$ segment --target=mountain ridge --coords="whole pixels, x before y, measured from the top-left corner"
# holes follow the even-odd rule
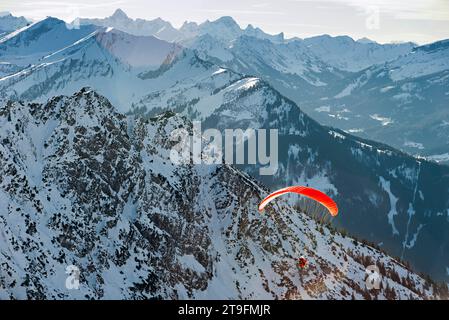
[[[237,66],[252,64],[248,72],[237,72],[217,60],[206,61],[199,50],[186,49],[174,56],[169,54],[160,67],[144,70],[127,65],[96,40],[95,33],[107,34],[108,27],[104,27],[91,34],[66,47],[51,56],[37,57],[36,64],[19,70],[9,64],[4,70],[8,74],[0,80],[1,90],[4,99],[29,100],[44,102],[52,96],[77,92],[79,88],[90,85],[104,95],[123,113],[131,111],[136,115],[151,116],[167,110],[175,111],[193,120],[204,120],[207,126],[215,128],[279,128],[282,135],[280,148],[281,160],[278,174],[270,180],[256,175],[253,168],[243,168],[273,189],[292,184],[311,184],[334,196],[346,213],[338,222],[358,236],[377,244],[381,243],[391,254],[411,261],[414,268],[429,273],[437,279],[447,279],[446,251],[448,240],[443,232],[447,222],[447,167],[435,165],[415,157],[410,157],[374,142],[357,138],[350,134],[320,125],[305,114],[308,100],[298,106],[290,96],[279,90],[283,80],[294,91],[301,92],[303,98],[310,94],[322,95],[322,90],[334,91],[343,100],[373,75],[364,70],[354,74],[342,71],[329,65],[316,63],[315,56],[308,53],[300,56],[301,40],[278,45],[266,39],[243,36],[234,42],[234,49],[226,46],[228,40],[216,39],[209,35],[202,36],[206,53],[210,44],[212,49],[225,49],[226,54],[238,49],[242,61]],[[336,115],[327,102],[322,99],[317,107],[321,112],[337,116],[343,121],[357,103],[342,106]],[[380,112],[368,115],[370,120],[388,129],[391,119]],[[264,73],[260,76],[250,70],[268,70],[279,77],[275,83]],[[295,65],[295,61],[304,61],[306,56],[311,64]],[[385,65],[371,67],[381,75]],[[435,255],[430,252],[428,247],[439,249]],[[386,73],[377,79],[388,79]],[[344,38],[344,42],[352,43],[350,39]],[[376,99],[383,97],[376,93]],[[407,141],[412,145],[417,141]]]
[[[0,272],[0,296],[4,299],[141,299],[154,298],[177,299],[195,299],[200,298],[233,299],[322,299],[326,298],[357,299],[444,299],[444,291],[378,250],[319,225],[306,215],[296,212],[282,201],[267,209],[264,216],[257,212],[257,205],[263,196],[257,182],[229,165],[173,167],[169,159],[170,142],[167,138],[172,129],[190,125],[177,115],[163,115],[147,121],[129,119],[117,113],[107,100],[87,87],[70,97],[54,97],[45,104],[9,103],[0,108],[1,135],[2,143],[0,155],[4,163],[0,185],[0,196],[8,211],[0,215],[2,243],[0,253],[4,259]],[[382,278],[381,290],[375,291],[365,289],[365,267],[371,263],[378,264]],[[80,289],[68,291],[64,286],[68,264],[80,269]],[[303,271],[294,267],[297,254],[307,254],[310,266]]]

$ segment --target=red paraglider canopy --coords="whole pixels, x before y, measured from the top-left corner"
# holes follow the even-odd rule
[[[308,261],[307,260],[307,259],[301,256],[298,261],[298,266],[302,269],[306,266]]]
[[[259,207],[259,211],[262,211],[267,204],[274,199],[284,194],[289,193],[296,193],[310,198],[320,203],[327,208],[331,215],[334,217],[338,214],[338,208],[336,203],[328,196],[322,192],[318,190],[309,187],[301,186],[293,186],[278,190],[274,192],[268,196],[260,203]]]

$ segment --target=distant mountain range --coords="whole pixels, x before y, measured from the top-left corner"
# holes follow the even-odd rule
[[[210,20],[200,24],[193,22],[185,22],[180,29],[174,28],[170,23],[159,18],[150,21],[141,19],[134,20],[130,18],[121,9],[117,9],[112,16],[102,19],[77,19],[75,23],[83,25],[94,25],[106,27],[112,27],[123,31],[130,34],[141,36],[154,36],[160,39],[172,42],[183,42],[205,34],[208,34],[221,40],[230,41],[243,35],[246,35],[278,42],[284,42],[284,36],[282,33],[278,35],[270,35],[265,33],[260,29],[250,25],[243,31],[236,22],[230,17],[223,17],[212,22]]]
[[[117,10],[112,17],[101,19],[81,19],[81,23],[115,27],[128,33],[139,35],[152,35],[171,42],[175,41],[195,50],[201,58],[240,72],[264,78],[283,94],[300,104],[304,110],[321,122],[363,137],[383,142],[415,155],[425,156],[434,161],[449,163],[449,148],[445,123],[449,121],[448,115],[444,111],[449,99],[447,89],[447,52],[440,46],[444,41],[420,47],[413,43],[379,44],[366,38],[356,41],[346,36],[333,37],[326,35],[303,39],[285,39],[283,34],[270,35],[250,25],[244,30],[230,17],[223,17],[215,21],[199,24],[186,22],[180,29],[175,29],[171,24],[160,19],[150,21],[129,19],[123,11]],[[437,46],[441,49],[436,54],[424,49]]]
[[[17,30],[26,26],[32,22],[28,21],[25,17],[16,17],[11,14],[12,13],[6,12],[0,12],[0,36],[13,31]]]
[[[44,104],[55,96],[77,94],[68,100],[70,104],[84,109],[86,92],[78,93],[81,88],[88,86],[107,98],[119,113],[128,115],[128,119],[139,118],[149,119],[167,111],[173,111],[190,120],[202,120],[205,127],[224,128],[278,128],[280,133],[279,159],[280,165],[277,175],[270,177],[258,176],[258,167],[248,166],[238,167],[271,189],[292,184],[309,184],[330,193],[341,207],[341,215],[333,222],[336,226],[346,229],[353,235],[377,244],[391,255],[410,261],[412,267],[439,280],[449,280],[449,167],[408,155],[384,144],[365,139],[373,138],[414,154],[432,156],[434,160],[444,161],[447,152],[447,83],[447,40],[419,47],[411,43],[382,45],[368,40],[355,41],[348,37],[321,36],[305,39],[285,39],[282,34],[273,36],[251,26],[241,29],[232,18],[227,17],[199,24],[186,22],[179,30],[160,19],[149,21],[129,18],[119,9],[111,17],[103,19],[80,19],[79,29],[55,18],[48,18],[12,32],[0,39],[0,100],[5,106],[9,100]],[[29,165],[37,170],[23,173],[27,178],[33,179],[47,169],[41,166],[42,158],[32,158]],[[42,137],[51,127],[51,120],[35,136],[47,140],[48,136]],[[78,128],[73,124],[62,131],[71,135]],[[104,99],[88,95],[90,103],[95,105]],[[83,207],[80,214],[92,214],[82,198]],[[84,145],[80,144],[74,149],[82,158]],[[148,164],[142,170],[160,170],[158,166]],[[14,108],[29,108],[33,106],[15,102]],[[104,150],[88,157],[104,157],[108,151]],[[25,150],[18,154],[39,154],[41,147],[32,152]],[[59,174],[70,169],[70,165],[61,164]],[[54,190],[66,190],[67,185],[61,185]],[[159,190],[157,186],[151,186],[149,193]],[[100,123],[110,123],[107,116]],[[110,180],[105,184],[123,183]],[[40,189],[43,195],[51,191]],[[176,296],[173,291],[164,296]],[[221,201],[218,196],[210,202]],[[186,216],[191,208],[183,211]]]

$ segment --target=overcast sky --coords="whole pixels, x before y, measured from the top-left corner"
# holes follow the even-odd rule
[[[339,35],[348,35],[356,39],[366,37],[382,43],[394,41],[412,41],[422,44],[442,39],[449,38],[449,0],[308,0],[176,0],[125,0],[84,0],[80,1],[70,0],[21,0],[0,0],[0,11],[8,11],[16,15],[22,15],[35,20],[51,16],[71,21],[78,16],[85,17],[103,17],[111,15],[117,8],[121,8],[132,18],[153,19],[157,17],[170,21],[175,27],[179,27],[185,20],[200,22],[212,20],[225,15],[231,16],[244,28],[250,23],[261,28],[268,33],[284,32],[287,37],[305,37],[322,34]]]

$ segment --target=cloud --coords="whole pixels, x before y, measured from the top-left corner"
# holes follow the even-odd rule
[[[237,14],[258,15],[286,15],[286,12],[280,11],[270,11],[250,10],[243,10],[223,9],[199,9],[195,11],[201,12],[205,12],[223,14],[221,15]]]
[[[3,4],[4,7],[13,8],[13,11],[35,20],[39,20],[48,16],[52,16],[67,20],[74,18],[75,15],[81,15],[85,14],[90,15],[98,9],[115,8],[126,3],[127,2],[121,0],[115,1],[106,1],[86,2],[56,1],[47,0],[41,1],[25,1],[21,2],[9,0],[6,0]]]
[[[350,6],[358,9],[363,12],[371,11],[373,8],[377,8],[381,14],[384,13],[389,14],[398,19],[415,20],[426,20],[449,21],[449,0],[397,0],[393,1],[389,0],[319,0],[316,2],[327,3],[332,3]],[[310,0],[290,0],[293,2],[310,2]]]
[[[258,8],[265,8],[270,6],[270,3],[255,3],[257,4],[252,4],[251,7]]]

